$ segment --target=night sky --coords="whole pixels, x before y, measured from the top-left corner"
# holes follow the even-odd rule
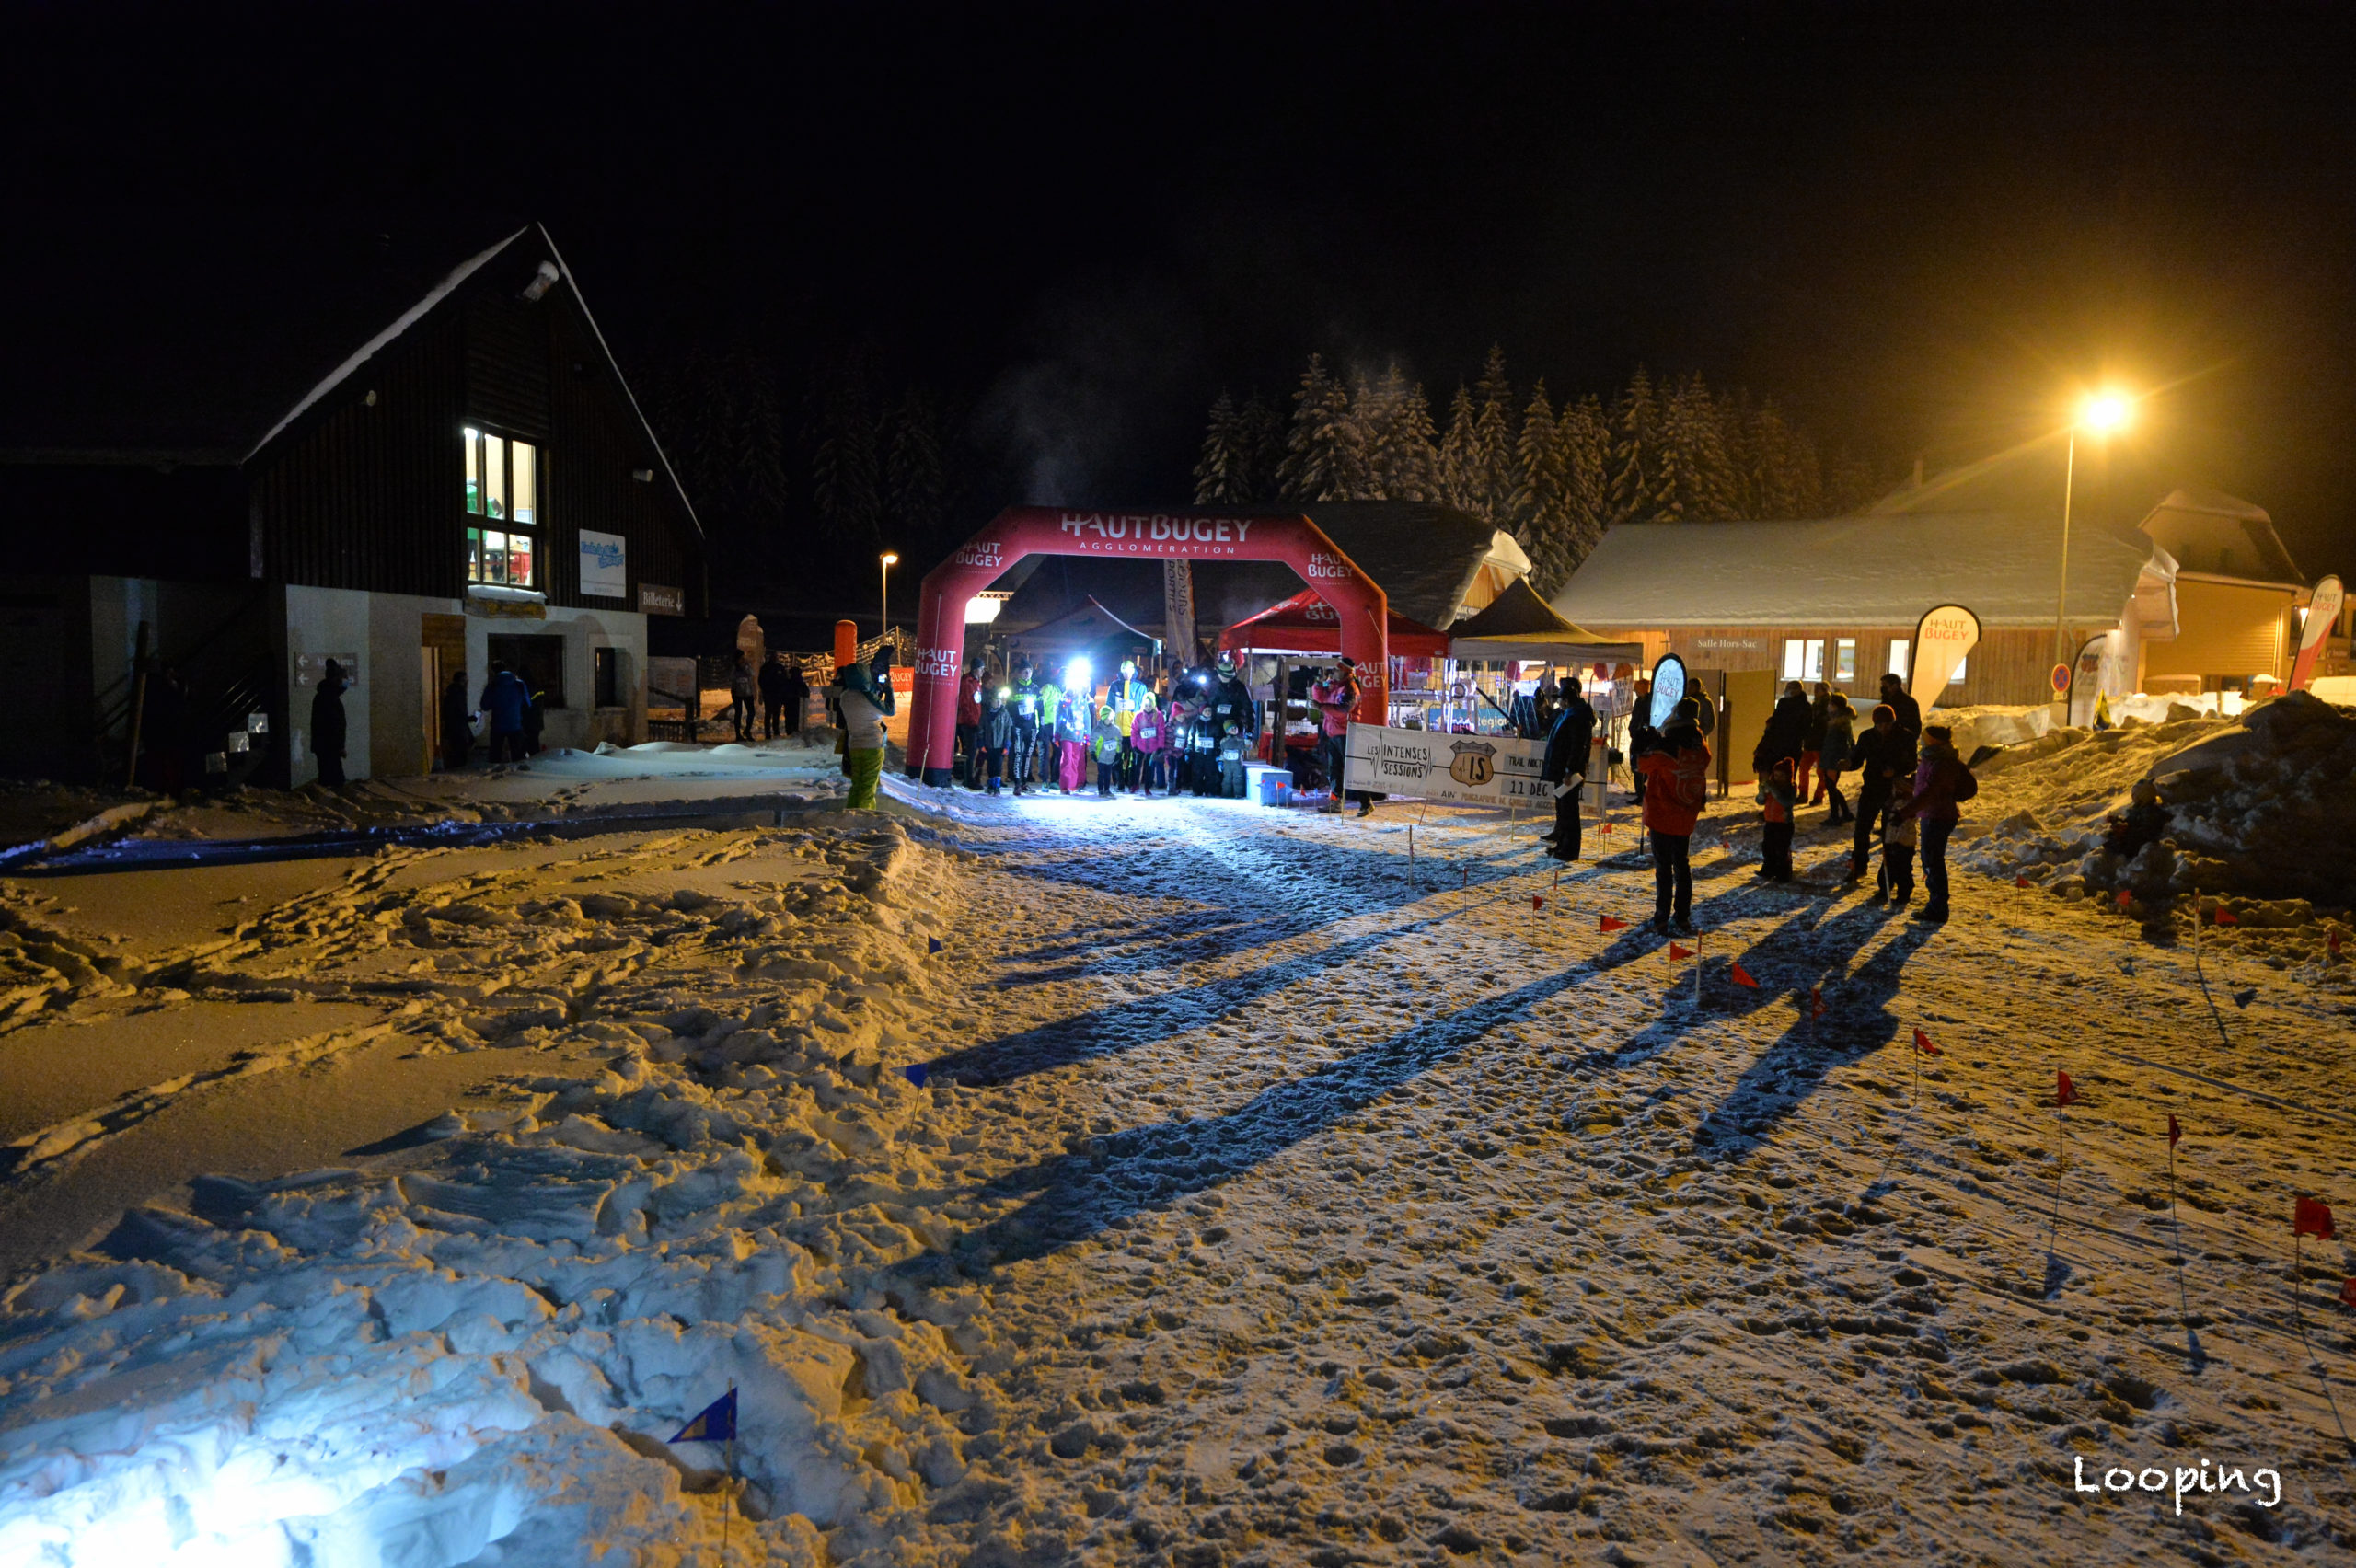
[[[509,7],[214,10],[202,27],[164,12],[15,10],[0,43],[6,248],[96,202],[156,209],[157,265],[167,265],[173,212],[265,205],[539,216],[564,248],[627,366],[662,361],[692,343],[749,344],[795,375],[848,341],[877,342],[894,374],[951,391],[1003,467],[1004,501],[1184,501],[1205,404],[1222,386],[1284,393],[1311,348],[1351,364],[1398,354],[1440,402],[1496,340],[1519,382],[1609,394],[1638,362],[1781,398],[1821,439],[1897,470],[1983,456],[2050,424],[2071,391],[2101,375],[2165,386],[2134,439],[2155,472],[2234,490],[2271,509],[2305,571],[2356,570],[2356,129],[2349,26],[2324,7],[1667,6]]]

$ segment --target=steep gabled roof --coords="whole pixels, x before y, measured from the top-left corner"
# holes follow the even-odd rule
[[[1954,601],[1974,609],[1985,626],[2050,626],[2054,622],[2061,542],[2058,518],[1977,513],[1956,514],[1871,515],[1821,521],[1625,525],[1611,528],[1552,603],[1554,610],[1577,624],[1620,628],[1683,626],[1904,627],[1937,604]],[[2076,623],[2101,624],[2116,619],[2147,568],[2172,578],[2175,564],[2145,536],[2082,526],[2072,530],[2068,615]]]
[[[10,248],[0,266],[0,289],[29,306],[0,317],[0,455],[18,461],[244,465],[519,243],[543,249],[561,277],[691,524],[701,525],[552,239],[539,224],[437,219],[379,224],[328,214],[226,212],[200,213],[94,213]]]

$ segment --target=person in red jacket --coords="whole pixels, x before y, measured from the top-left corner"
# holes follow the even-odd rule
[[[1669,721],[1637,765],[1646,778],[1642,818],[1653,844],[1656,883],[1656,910],[1651,928],[1657,933],[1690,935],[1692,891],[1689,841],[1707,798],[1708,767],[1712,755],[1698,728],[1699,707],[1692,698],[1679,700]]]
[[[1362,689],[1357,676],[1355,660],[1343,657],[1334,680],[1314,685],[1308,695],[1320,712],[1320,758],[1329,781],[1330,801],[1322,810],[1337,815],[1344,810],[1347,737],[1349,725]],[[1371,813],[1371,799],[1364,791],[1355,793],[1360,818]]]
[[[982,719],[982,702],[986,668],[984,659],[976,655],[968,661],[960,686],[955,721],[955,744],[968,786],[978,790],[984,789],[986,782],[978,742]]]

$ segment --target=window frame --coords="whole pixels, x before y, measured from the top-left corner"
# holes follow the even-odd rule
[[[548,593],[547,444],[537,437],[522,437],[485,421],[470,420],[461,424],[461,572],[464,584]],[[515,539],[523,540],[529,571],[521,582],[512,575]],[[499,540],[500,575],[491,575],[493,536]],[[525,498],[516,482],[519,470],[525,475],[530,506],[518,504]],[[491,460],[495,451],[499,472],[492,474]],[[527,455],[519,466],[516,456],[519,447]]]
[[[1854,683],[1856,678],[1858,644],[1855,638],[1834,639],[1834,651],[1833,666],[1836,672],[1834,678],[1837,683],[1844,685]]]
[[[1904,681],[1910,678],[1911,642],[1910,639],[1890,639],[1885,672]]]

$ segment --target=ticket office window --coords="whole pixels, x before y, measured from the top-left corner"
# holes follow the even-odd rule
[[[462,432],[467,577],[468,582],[533,589],[543,587],[538,572],[543,519],[537,498],[545,478],[545,461],[536,444],[468,426]]]

